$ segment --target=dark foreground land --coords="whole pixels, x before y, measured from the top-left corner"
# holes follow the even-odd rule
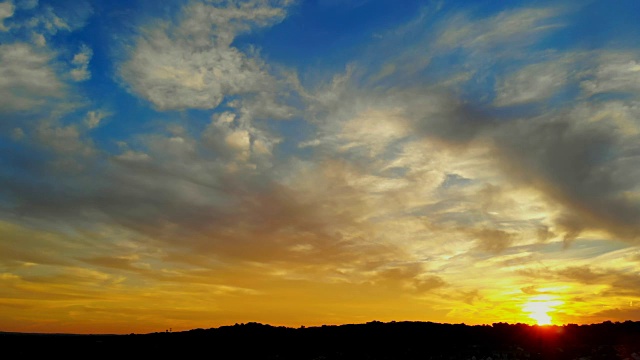
[[[427,322],[399,322],[383,323],[375,321],[364,324],[299,328],[276,327],[257,323],[252,323],[208,329],[198,329],[182,332],[121,335],[60,335],[0,333],[0,346],[6,358],[51,358],[59,355],[65,358],[93,358],[196,359],[327,359],[493,359],[625,359],[640,360],[640,322],[604,323],[588,325],[542,326],[498,323],[492,325],[470,326],[462,324],[442,324]]]

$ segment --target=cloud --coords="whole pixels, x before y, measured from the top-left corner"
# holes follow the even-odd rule
[[[15,9],[15,5],[10,1],[8,1],[0,3],[0,31],[7,32],[9,29],[4,23],[5,20],[12,17],[14,14]]]
[[[446,237],[457,245],[473,252],[501,253],[519,242],[539,242],[541,228],[546,228],[549,235],[546,206],[535,193],[514,185],[497,167],[498,159],[493,154],[494,148],[488,139],[495,122],[483,110],[456,98],[440,88],[426,87],[404,88],[400,86],[372,90],[357,87],[359,79],[351,75],[348,68],[344,75],[337,76],[310,97],[313,123],[317,130],[312,138],[299,142],[298,147],[313,147],[315,161],[325,161],[332,164],[331,172],[344,183],[349,185],[360,200],[370,204],[360,217],[376,228],[380,234],[401,243],[400,247],[429,252]]]
[[[326,157],[343,157],[374,173],[393,166],[408,180],[415,166],[430,169],[435,178],[443,179],[439,162],[400,152],[403,147],[425,152],[435,159],[439,153],[450,152],[462,159],[478,154],[463,167],[449,172],[469,179],[466,189],[476,189],[479,184],[501,186],[530,199],[529,221],[513,227],[515,233],[521,233],[523,225],[532,231],[522,238],[497,237],[497,252],[525,238],[549,240],[561,236],[567,245],[586,231],[604,233],[609,237],[634,242],[640,239],[638,191],[636,170],[638,130],[635,114],[636,102],[619,98],[586,101],[582,94],[592,95],[595,88],[615,88],[630,92],[636,90],[622,79],[633,79],[633,58],[604,50],[585,53],[552,51],[540,46],[539,40],[564,26],[562,16],[566,9],[553,9],[517,9],[486,18],[472,18],[467,15],[446,15],[443,19],[427,53],[405,51],[401,57],[388,56],[380,59],[381,69],[397,69],[383,82],[369,80],[380,76],[378,71],[369,72],[367,60],[356,61],[342,74],[318,89],[308,107],[309,120],[319,130],[314,137],[299,141],[298,146]],[[499,227],[511,207],[518,212],[517,201],[505,202],[488,210],[473,206],[482,200],[459,189],[447,193],[448,199],[419,212],[430,214],[430,220],[469,229],[511,230]],[[431,75],[439,69],[439,62],[460,56],[460,50],[465,50],[459,68],[476,68],[467,79],[494,87],[496,94],[492,104],[442,77],[433,85]],[[409,86],[393,61],[419,63],[424,54],[430,59],[421,72],[414,72]],[[386,130],[382,139],[373,134],[362,135],[376,120],[376,113],[402,132]],[[497,107],[528,104],[539,103],[541,107],[521,112],[501,112]],[[485,172],[470,172],[471,165],[485,163]],[[574,100],[561,102],[553,100],[557,94]],[[486,50],[491,50],[491,56],[475,56]],[[604,59],[616,65],[606,69]],[[384,53],[374,45],[371,53]],[[585,93],[574,94],[580,86]],[[432,192],[424,198],[434,200]],[[601,85],[587,86],[597,80]],[[379,47],[389,46],[384,40]],[[460,74],[447,74],[453,78]]]
[[[475,238],[478,243],[478,248],[481,250],[490,252],[495,253],[501,253],[510,246],[513,242],[514,234],[502,230],[494,229],[481,229],[472,232],[472,236]]]
[[[93,151],[92,146],[82,139],[80,130],[75,125],[65,126],[58,126],[53,124],[41,123],[36,130],[36,135],[40,144],[46,146],[60,154],[63,154],[69,156],[89,156]]]
[[[363,149],[376,149],[372,154],[385,154],[375,148],[384,148],[389,144],[407,144],[418,140],[426,150],[428,143],[438,144],[436,148],[466,157],[473,151],[485,152],[477,157],[496,172],[464,176],[476,181],[486,181],[490,184],[507,184],[511,188],[530,189],[538,193],[537,200],[544,211],[537,211],[543,222],[538,224],[536,238],[563,236],[567,245],[586,231],[606,232],[608,236],[635,242],[640,238],[638,191],[637,183],[629,180],[640,176],[636,170],[638,130],[635,114],[636,102],[618,98],[601,100],[596,104],[582,101],[580,94],[570,105],[547,103],[539,109],[512,115],[498,113],[493,105],[503,106],[545,101],[557,93],[577,85],[593,70],[582,54],[569,53],[545,62],[530,64],[504,76],[498,75],[498,94],[494,104],[468,98],[443,82],[438,86],[408,86],[392,83],[366,91],[356,85],[367,81],[346,74],[341,85],[334,81],[330,94],[335,98],[318,96],[327,101],[312,106],[332,108],[329,122],[319,124],[326,134],[300,142],[301,147],[313,146],[316,152],[328,150],[324,143],[344,150],[340,156],[352,156],[346,141],[368,127],[363,122],[349,132],[340,129],[355,117],[348,109],[366,108],[368,98],[376,109],[385,108],[400,109],[395,116],[383,115],[397,126],[403,126],[408,130],[389,143],[374,138],[373,134],[360,140]],[[473,223],[471,212],[461,213],[457,218]],[[537,83],[540,73],[549,75],[549,82]],[[485,219],[505,217],[504,212],[497,216],[484,212]],[[450,212],[442,220],[452,221],[454,213]],[[604,51],[594,58],[608,58]],[[398,156],[397,152],[384,156]],[[385,131],[391,137],[393,132]]]
[[[32,43],[37,46],[42,47],[43,47],[47,45],[47,41],[44,35],[41,34],[36,32],[32,32],[31,39]]]
[[[90,79],[91,74],[88,68],[90,60],[93,55],[93,51],[86,45],[82,45],[78,53],[74,55],[74,56],[71,62],[75,67],[71,71],[70,73],[74,81],[84,81]]]
[[[40,32],[49,36],[55,35],[59,32],[72,32],[84,27],[88,20],[93,14],[93,9],[88,1],[79,0],[70,4],[60,3],[53,6],[45,5],[38,8],[37,14],[21,25],[29,29]],[[38,3],[26,1],[25,4],[30,6]]]
[[[86,263],[97,266],[116,269],[121,270],[137,272],[137,271],[144,270],[134,265],[135,257],[128,257],[124,256],[120,257],[102,256],[98,256],[90,258],[82,260],[86,262]]]
[[[574,282],[584,286],[600,286],[601,290],[599,292],[601,296],[610,297],[621,297],[630,296],[634,297],[640,295],[640,276],[634,272],[624,268],[601,268],[596,266],[584,265],[582,266],[571,266],[565,267],[559,266],[551,269],[537,270],[530,270],[520,271],[520,275],[542,279],[571,282]]]
[[[38,6],[38,0],[17,0],[14,6],[11,1],[0,4],[0,17],[3,21],[0,24],[0,31],[9,32],[13,41],[20,39],[21,40],[30,39],[32,43],[40,47],[44,47],[51,38],[61,33],[69,33],[82,28],[93,13],[93,9],[87,1],[81,0],[72,3],[60,2]],[[3,26],[4,18],[11,18],[11,22],[10,27]],[[18,15],[14,16],[13,11],[18,11]]]
[[[42,30],[49,35],[54,35],[60,31],[71,31],[72,27],[67,19],[56,14],[54,8],[50,6],[45,6],[40,14],[32,18],[26,25],[27,27],[34,28],[38,28]]]
[[[571,214],[564,217],[563,223],[579,233],[581,228],[597,228],[604,229],[617,236],[632,240],[637,238],[639,229],[635,220],[640,214],[640,205],[632,199],[620,195],[633,189],[633,185],[620,181],[625,173],[632,176],[633,171],[625,167],[621,167],[617,157],[622,152],[620,139],[610,124],[602,122],[583,122],[558,114],[539,119],[512,122],[495,133],[498,154],[505,160],[505,171],[509,174],[526,181],[568,207]]]
[[[234,113],[230,112],[223,113],[214,115],[211,122],[203,133],[203,140],[206,145],[216,152],[217,155],[223,158],[236,160],[240,166],[246,165],[250,160],[253,167],[258,162],[270,157],[274,146],[280,141],[271,135],[251,125],[250,118],[243,116],[238,116]]]
[[[163,22],[147,25],[141,31],[128,55],[128,59],[119,66],[119,74],[135,93],[154,104],[159,110],[169,110],[190,108],[211,109],[217,107],[227,95],[247,94],[271,90],[274,80],[257,54],[244,53],[231,45],[237,35],[255,28],[268,26],[282,20],[285,15],[285,2],[246,1],[242,2],[231,1],[221,6],[214,6],[203,3],[195,2],[185,7],[177,23]]]
[[[319,206],[331,193],[316,193],[310,198],[298,189],[282,184],[267,168],[258,173],[253,167],[229,166],[240,160],[246,161],[257,155],[266,156],[256,145],[261,135],[255,135],[254,130],[230,127],[219,145],[233,157],[225,157],[208,151],[207,145],[185,134],[167,136],[149,135],[139,140],[145,152],[126,150],[120,155],[104,159],[102,153],[96,152],[77,126],[43,125],[34,133],[42,146],[55,150],[61,159],[72,159],[83,166],[78,169],[47,165],[48,159],[32,159],[31,163],[21,162],[5,169],[10,173],[46,171],[50,174],[36,187],[8,174],[2,180],[4,191],[11,194],[10,213],[27,213],[43,222],[63,222],[75,227],[93,226],[101,224],[125,228],[142,236],[149,236],[169,247],[227,258],[236,258],[255,261],[322,262],[359,251],[366,255],[369,251],[351,246],[356,242],[351,231],[358,232],[360,227],[350,215]],[[237,159],[246,151],[250,151],[249,159]],[[248,135],[250,142],[240,141]]]
[[[604,230],[615,236],[631,241],[636,241],[640,232],[637,222],[640,212],[640,206],[635,197],[627,195],[638,191],[636,185],[626,180],[639,176],[634,168],[628,165],[639,160],[634,151],[635,127],[613,103],[606,102],[586,113],[578,101],[576,106],[581,110],[544,108],[541,113],[513,118],[495,116],[492,107],[459,98],[452,92],[434,89],[420,89],[410,90],[393,88],[386,91],[397,101],[398,107],[403,109],[404,116],[417,132],[431,141],[444,141],[443,146],[462,151],[476,147],[484,148],[488,153],[487,161],[495,161],[492,166],[501,170],[500,178],[515,181],[521,186],[534,188],[547,196],[549,201],[566,207],[566,211],[556,217],[555,222],[559,230],[564,232],[569,242],[586,229]],[[603,121],[612,118],[617,122]],[[602,106],[611,107],[606,112]]]
[[[636,93],[640,92],[640,87],[638,84],[640,80],[640,63],[638,60],[638,54],[630,53],[624,53],[606,52],[595,56],[596,67],[590,71],[587,77],[580,85],[585,92],[590,95],[612,92],[631,93]]]
[[[611,321],[611,319],[619,319],[623,321],[636,321],[635,319],[640,318],[640,307],[637,302],[633,302],[627,306],[618,307],[611,309],[603,310],[592,315],[591,317],[597,319],[596,321]],[[631,356],[635,359],[640,358],[635,352]]]
[[[535,295],[540,294],[539,289],[538,291],[537,287],[532,285],[533,286],[530,286],[524,287],[520,289],[524,294],[531,295]]]
[[[556,19],[561,13],[560,9],[544,8],[526,8],[504,11],[494,16],[478,19],[474,19],[464,14],[456,15],[449,18],[444,23],[446,27],[439,32],[437,42],[438,46],[451,48],[460,47],[470,49],[489,49],[509,45],[514,45],[520,47],[530,45],[537,40],[547,32],[563,25]]]
[[[580,283],[589,285],[590,284],[603,282],[603,281],[606,276],[604,273],[599,273],[592,271],[591,267],[585,266],[580,267],[568,267],[564,269],[557,271],[557,274],[563,277],[580,282]]]
[[[568,68],[563,62],[559,61],[553,62],[543,62],[530,65],[520,69],[516,72],[508,75],[497,84],[495,89],[496,93],[495,106],[507,106],[535,102],[547,99],[552,96],[566,85],[568,73]]]
[[[22,9],[29,10],[34,8],[38,6],[39,0],[18,0],[16,3],[17,6]]]
[[[90,110],[92,111],[88,111],[85,117],[84,122],[87,128],[89,129],[93,129],[99,126],[103,120],[103,119],[112,115],[110,112],[102,110]]]
[[[12,131],[11,136],[14,141],[18,141],[24,138],[25,135],[23,130],[20,128],[14,128]]]
[[[0,263],[9,268],[18,267],[25,263],[35,263],[49,265],[64,265],[70,263],[64,258],[58,257],[57,255],[60,248],[65,248],[66,244],[60,237],[45,234],[13,224],[5,220],[0,223],[0,233],[3,239],[11,239],[14,241],[6,241],[0,242]],[[32,251],[33,246],[38,247],[42,250],[38,252]]]
[[[386,286],[394,288],[398,288],[412,293],[421,294],[443,287],[447,285],[445,281],[441,277],[425,272],[421,265],[415,264],[402,264],[395,266],[386,265],[377,271],[373,281],[378,285]]]
[[[65,87],[51,66],[52,59],[50,53],[39,51],[24,43],[0,44],[0,61],[3,65],[1,70],[0,83],[0,107],[1,111],[9,112],[33,109],[45,103],[48,98],[60,98],[65,93]]]

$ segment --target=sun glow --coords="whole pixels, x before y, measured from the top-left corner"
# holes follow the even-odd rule
[[[532,298],[526,303],[523,306],[523,312],[527,313],[530,318],[535,321],[537,325],[551,325],[553,322],[553,320],[549,313],[554,311],[555,307],[563,304],[561,300],[554,299],[550,296],[546,295],[540,295]]]

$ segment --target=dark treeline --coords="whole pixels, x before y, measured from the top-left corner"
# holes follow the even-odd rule
[[[141,357],[148,359],[158,358],[169,359],[316,359],[493,359],[640,359],[640,322],[607,322],[589,325],[539,326],[500,323],[474,326],[425,322],[395,322],[385,323],[375,321],[364,324],[355,324],[301,328],[278,327],[256,323],[239,324],[208,329],[197,329],[189,331],[123,335],[59,335],[0,333],[0,345],[4,354],[12,354],[21,358],[61,355],[66,358]]]

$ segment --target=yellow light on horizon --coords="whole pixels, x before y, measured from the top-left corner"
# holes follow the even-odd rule
[[[535,321],[537,325],[551,325],[553,322],[553,318],[548,314],[553,311],[555,307],[563,304],[563,301],[557,300],[548,295],[539,295],[531,298],[528,302],[523,305],[523,310],[531,319]]]

